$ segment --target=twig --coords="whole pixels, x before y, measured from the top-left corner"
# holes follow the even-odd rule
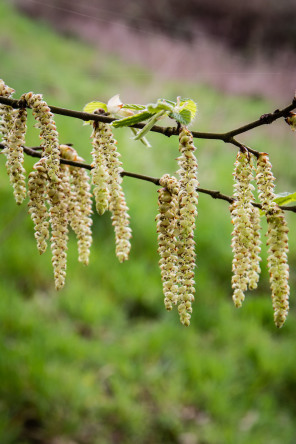
[[[211,190],[198,187],[195,189],[200,193],[210,195],[212,198],[226,201],[231,204],[234,200],[234,198],[230,196],[223,194],[217,190]],[[122,171],[121,174],[122,177],[130,177],[149,182],[153,183],[158,186],[160,186],[159,180],[161,179],[157,178],[126,171]],[[60,161],[63,164],[86,169],[91,171],[92,166],[88,164],[64,159],[61,158]],[[23,147],[25,153],[32,157],[39,158],[43,155],[39,152],[42,147]],[[286,211],[296,212],[296,206],[278,206],[282,209]],[[260,209],[262,208],[260,204],[253,202],[252,201],[252,205]],[[4,149],[5,145],[0,142],[0,149]]]
[[[291,104],[281,110],[276,110],[272,113],[262,115],[260,118],[250,123],[225,133],[211,133],[193,131],[192,133],[193,137],[203,139],[211,139],[222,140],[227,143],[231,143],[235,145],[238,143],[234,138],[236,136],[263,125],[269,124],[282,117],[287,117],[290,111],[296,108],[296,99],[294,98]],[[117,119],[101,115],[82,112],[53,106],[49,106],[52,113],[71,117],[86,121],[92,120],[107,123],[111,123]],[[151,131],[163,134],[169,137],[173,135],[179,135],[178,127],[163,127],[155,125],[151,129]],[[19,100],[2,97],[0,95],[0,103],[16,108],[24,107],[25,103],[23,100]],[[130,126],[136,128],[141,129],[146,125],[142,123],[138,123]]]

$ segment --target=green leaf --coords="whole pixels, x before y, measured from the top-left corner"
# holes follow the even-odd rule
[[[174,107],[176,106],[176,102],[166,99],[162,98],[158,99],[159,102],[166,102],[168,104],[173,106]]]
[[[182,100],[177,102],[169,116],[170,117],[175,120],[184,125],[187,125],[191,123],[195,116],[197,111],[197,106],[195,102],[193,100],[189,99],[184,99]]]
[[[134,139],[134,140],[138,140],[143,138],[148,131],[154,126],[158,119],[159,120],[165,113],[165,111],[163,110],[161,111],[160,111],[156,114],[152,116],[145,126],[139,131]]]
[[[105,103],[101,102],[94,101],[92,102],[87,103],[83,109],[83,112],[89,113],[93,114],[92,113],[98,109],[104,109],[107,113],[107,106]],[[91,124],[94,122],[92,121],[86,121],[82,124],[85,125]]]
[[[147,110],[153,114],[155,114],[161,111],[163,111],[172,112],[174,109],[174,107],[166,102],[161,100],[160,102],[160,100],[155,104],[151,104],[147,105]]]
[[[138,123],[139,123],[150,118],[152,115],[152,114],[146,111],[144,111],[142,112],[126,118],[120,119],[113,121],[111,125],[116,128],[128,126]]]
[[[181,114],[183,110],[189,111],[191,116],[191,121],[195,118],[197,111],[197,105],[193,100],[189,99],[185,99],[180,102],[179,106],[184,108],[181,110]]]
[[[190,121],[192,120],[190,111],[185,109],[180,112],[174,112],[170,114],[170,117],[179,122],[183,125],[187,125],[192,122]]]
[[[287,192],[283,192],[283,193],[276,194],[276,198],[273,201],[277,203],[279,205],[287,205],[291,203],[296,202],[296,192],[292,193]],[[264,216],[265,214],[265,212],[264,211],[260,209],[260,216]]]
[[[143,137],[138,140],[142,143],[144,143],[142,144],[148,148],[151,148],[151,144],[149,142],[146,138],[147,137]],[[134,135],[137,136],[138,132],[135,128],[131,127],[133,128],[130,128]]]
[[[284,193],[277,194],[275,199],[273,200],[279,205],[286,205],[290,203],[296,202],[296,192],[292,193],[286,192],[282,192]]]
[[[138,111],[147,109],[145,105],[131,104],[126,104],[122,106],[122,109],[126,108],[127,109],[136,110]]]
[[[95,110],[100,109],[105,109],[103,110],[107,112],[107,106],[105,103],[101,102],[94,101],[92,102],[87,103],[83,109],[83,112],[90,113],[94,113]]]

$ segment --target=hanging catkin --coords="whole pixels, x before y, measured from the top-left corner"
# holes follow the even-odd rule
[[[128,259],[131,246],[130,242],[131,234],[131,229],[129,225],[129,216],[124,194],[121,184],[122,180],[121,173],[123,171],[121,162],[119,159],[120,155],[117,150],[117,142],[114,138],[109,124],[95,124],[92,135],[93,141],[93,162],[92,166],[95,171],[93,177],[93,184],[96,177],[94,193],[96,197],[96,205],[100,215],[106,209],[109,201],[109,209],[112,214],[111,220],[114,227],[116,250],[116,255],[121,263]]]
[[[179,211],[178,212],[178,239],[177,243],[178,265],[177,277],[179,284],[179,301],[178,309],[181,322],[186,326],[190,325],[190,320],[192,309],[192,303],[194,299],[195,287],[194,273],[195,265],[195,243],[194,238],[195,222],[197,215],[198,194],[195,188],[198,186],[197,173],[197,161],[194,152],[196,149],[193,142],[193,138],[191,133],[186,127],[182,127],[179,136],[179,150],[181,155],[178,159],[179,168],[178,173],[180,177],[179,182],[180,188],[178,198]]]
[[[42,158],[33,166],[34,170],[29,175],[28,186],[29,204],[28,202],[29,212],[34,223],[35,236],[37,243],[37,247],[40,253],[41,254],[45,252],[47,248],[47,240],[49,237],[49,215],[46,203],[47,195],[46,191],[47,187],[48,177],[44,158]]]
[[[91,233],[92,220],[91,216],[92,212],[92,203],[90,189],[89,177],[87,171],[83,168],[69,166],[69,168],[71,189],[70,190],[69,203],[68,208],[69,222],[72,229],[76,234],[78,246],[78,260],[86,265],[89,263],[90,249],[92,242],[92,231]],[[79,156],[74,148],[66,145],[60,145],[61,157],[68,160],[79,162],[84,162],[84,160]]]
[[[259,215],[256,208],[253,207],[252,203],[254,199],[253,193],[254,187],[251,182],[253,179],[251,157],[247,150],[238,152],[235,164],[234,177],[234,201],[230,208],[234,228],[232,234],[232,242],[231,244],[234,255],[232,265],[233,277],[232,275],[233,300],[236,307],[241,307],[242,303],[245,298],[245,292],[249,286],[250,289],[256,288],[259,277],[260,267],[259,268],[260,238],[260,224]]]
[[[59,290],[64,286],[66,274],[67,256],[68,228],[67,226],[68,222],[68,203],[65,197],[68,195],[68,191],[70,186],[67,182],[69,179],[67,171],[65,169],[61,169],[56,178],[57,179],[54,183],[52,180],[48,181],[47,188],[47,193],[49,200],[50,208],[49,212],[50,214],[51,236],[52,264],[53,264],[55,285],[56,289]]]
[[[162,282],[163,284],[164,302],[166,310],[170,310],[177,304],[179,296],[177,277],[178,265],[178,258],[176,250],[176,238],[177,220],[179,183],[175,178],[168,175],[163,175],[159,182],[162,187],[159,191],[158,204],[159,212],[156,218],[157,223],[158,241],[158,252],[160,256],[159,266],[160,266]]]
[[[0,105],[0,133],[2,136],[2,142],[6,147],[7,145],[7,141],[9,133],[10,130],[12,125],[13,119],[12,114],[13,108],[7,105],[1,104]],[[6,85],[2,79],[0,79],[0,96],[7,98],[13,97],[12,96],[15,91],[15,90]]]
[[[269,246],[267,263],[270,277],[270,284],[272,295],[272,300],[274,312],[274,320],[277,327],[281,327],[285,322],[289,309],[289,294],[290,290],[288,282],[289,276],[289,269],[287,257],[288,251],[288,234],[289,230],[286,222],[284,213],[273,200],[275,199],[274,186],[274,178],[271,168],[272,166],[266,153],[261,153],[257,160],[257,165],[256,178],[260,200],[262,204],[262,209],[265,213],[268,225],[267,240],[267,245]]]
[[[53,116],[48,105],[43,99],[42,95],[30,92],[23,95],[22,97],[26,102],[31,109],[32,107],[33,114],[37,122],[36,126],[40,129],[40,133],[41,143],[43,147],[43,156],[46,160],[45,163],[48,173],[49,179],[55,182],[59,182],[58,176],[60,160],[60,154],[58,136]]]
[[[97,212],[101,215],[108,209],[109,203],[109,192],[108,187],[109,173],[107,169],[106,162],[106,155],[107,145],[109,142],[107,127],[105,124],[99,122],[97,123],[95,122],[93,126],[93,131],[91,135],[93,148],[92,152],[91,152],[93,159],[91,175],[92,179],[92,183],[94,187],[93,191],[95,199]]]
[[[25,139],[27,115],[26,109],[20,109],[11,111],[12,120],[7,139],[7,145],[4,151],[7,158],[6,166],[10,181],[12,185],[15,199],[17,204],[21,204],[26,197],[26,187],[25,176],[26,172],[23,165],[24,161],[24,156],[23,147],[25,143]]]

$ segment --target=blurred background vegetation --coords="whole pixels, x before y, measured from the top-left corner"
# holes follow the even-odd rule
[[[118,264],[114,252],[114,237],[109,215],[93,216],[93,243],[90,266],[84,267],[78,263],[75,240],[72,235],[69,243],[66,287],[57,294],[54,289],[50,253],[39,256],[26,206],[16,207],[5,170],[5,159],[1,157],[0,272],[0,444],[107,444],[111,443],[246,444],[283,444],[295,442],[296,386],[295,323],[296,254],[295,215],[287,214],[290,229],[291,309],[285,326],[280,331],[274,326],[266,263],[266,249],[263,245],[262,275],[259,289],[247,295],[242,310],[235,309],[231,299],[231,225],[227,203],[200,194],[196,239],[198,263],[196,282],[197,295],[190,328],[180,325],[176,310],[170,314],[164,310],[157,251],[155,219],[157,208],[157,186],[126,177],[123,183],[130,211],[133,234],[132,252],[128,263]],[[256,119],[262,114],[288,104],[295,92],[285,81],[287,72],[279,67],[281,88],[268,98],[258,93],[260,86],[231,95],[227,88],[215,89],[215,82],[202,82],[186,76],[186,58],[177,77],[137,63],[107,48],[108,39],[114,42],[114,34],[108,34],[101,48],[99,42],[88,44],[72,33],[57,34],[49,24],[26,17],[2,0],[0,4],[0,77],[16,91],[15,98],[30,90],[41,93],[50,104],[80,110],[91,100],[106,101],[118,92],[125,103],[155,101],[159,96],[174,100],[178,95],[191,98],[198,103],[199,115],[192,128],[196,130],[222,132]],[[282,120],[268,127],[263,127],[241,136],[240,140],[258,150],[269,152],[277,181],[277,192],[295,191],[295,136]],[[178,149],[177,139],[154,134],[148,135],[153,147],[148,149],[131,140],[129,131],[124,129],[115,133],[125,170],[156,176],[175,172]],[[232,172],[236,154],[235,149],[218,141],[197,140],[200,186],[232,194]],[[72,143],[87,162],[91,161],[90,127],[77,120],[55,116],[62,143]],[[40,143],[31,117],[27,138],[28,147]],[[26,158],[26,170],[32,169],[34,160]],[[57,14],[70,5],[61,1]],[[274,100],[282,90],[282,100]]]

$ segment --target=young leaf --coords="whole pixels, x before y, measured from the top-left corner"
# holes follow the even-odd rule
[[[126,118],[116,120],[112,122],[112,126],[116,128],[121,127],[129,126],[143,121],[146,120],[152,116],[152,114],[146,111],[144,111],[142,112]]]
[[[94,113],[94,111],[98,109],[102,109],[107,112],[107,106],[105,103],[101,102],[94,101],[92,102],[87,103],[83,109],[83,112],[90,113]],[[92,121],[86,121],[82,124],[85,125],[91,124],[94,122]]]
[[[142,144],[148,148],[151,148],[151,144],[149,142],[146,138],[147,137],[143,137],[138,140],[142,143],[144,143]],[[135,129],[136,128],[132,128],[134,127],[130,128],[134,135],[137,136],[138,132],[139,131]]]
[[[282,192],[284,193],[277,194],[275,199],[273,200],[279,205],[286,205],[290,203],[296,202],[296,192],[292,193],[286,192]]]
[[[182,111],[185,110],[190,112],[191,117],[190,121],[191,121],[195,118],[197,111],[197,105],[193,100],[189,99],[184,99],[179,103],[179,107],[182,108]]]
[[[176,102],[166,99],[162,98],[158,99],[159,102],[166,102],[168,104],[173,106],[174,107],[176,106]]]
[[[95,110],[100,109],[105,109],[103,110],[107,112],[107,106],[105,103],[101,102],[94,101],[92,102],[87,103],[83,109],[83,112],[90,113],[94,113]]]
[[[161,111],[163,111],[172,112],[174,109],[174,107],[166,102],[167,101],[160,101],[160,100],[155,104],[151,104],[147,105],[147,110],[153,114],[155,114]]]
[[[192,120],[190,111],[185,109],[181,110],[183,111],[177,112],[172,112],[170,115],[170,117],[179,122],[183,125],[187,125],[192,122],[190,121]]]
[[[159,118],[161,118],[165,113],[165,111],[163,110],[159,112],[151,117],[145,126],[139,131],[134,139],[134,140],[138,140],[143,138],[148,131],[153,127]]]
[[[122,106],[122,109],[128,109],[140,111],[141,110],[145,110],[146,108],[146,106],[145,105],[131,104],[126,104]]]

